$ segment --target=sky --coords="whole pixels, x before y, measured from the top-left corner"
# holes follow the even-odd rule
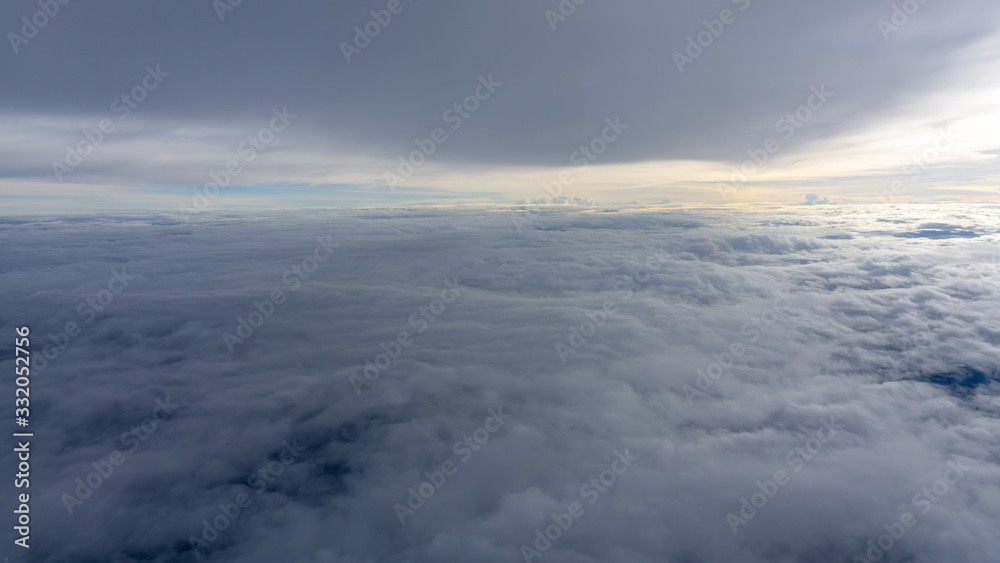
[[[1000,136],[1000,4],[994,0],[706,0],[358,1],[274,0],[5,0],[0,9],[0,373],[29,372],[0,379],[0,416],[16,433],[0,449],[0,470],[30,474],[1,480],[3,563],[436,563],[440,562],[527,563],[996,563],[1000,547]]]
[[[5,45],[0,50],[0,207],[10,213],[149,210],[185,215],[187,210],[561,202],[583,205],[718,205],[744,203],[808,204],[994,202],[1000,152],[997,63],[1000,56],[1000,4],[987,0],[788,2],[761,0],[666,1],[416,2],[409,0],[351,2],[109,1],[52,3],[12,0],[0,5]]]

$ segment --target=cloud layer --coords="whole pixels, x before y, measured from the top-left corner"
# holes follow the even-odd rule
[[[998,360],[997,209],[945,206],[914,211],[820,206],[737,212],[594,209],[568,206],[535,211],[518,233],[512,209],[385,210],[205,215],[189,225],[161,215],[4,220],[3,261],[20,266],[0,273],[5,309],[2,330],[29,323],[34,353],[53,356],[34,375],[33,553],[36,561],[196,561],[273,561],[343,562],[520,561],[562,514],[577,514],[538,561],[830,561],[862,556],[908,511],[913,519],[882,561],[993,561],[998,548]],[[114,468],[80,504],[67,501],[91,473]],[[76,336],[61,336],[69,321],[77,324]],[[229,352],[226,333],[242,339]]]
[[[438,128],[448,136],[404,186],[470,193],[502,191],[508,203],[524,198],[513,176],[526,171],[540,175],[571,164],[573,154],[599,135],[606,119],[619,118],[631,128],[592,165],[633,164],[654,202],[678,192],[691,201],[711,201],[704,183],[720,182],[770,136],[783,144],[767,175],[756,176],[757,199],[794,202],[759,191],[791,183],[796,192],[810,189],[802,178],[829,180],[858,198],[871,198],[875,185],[852,191],[859,176],[876,183],[898,174],[911,154],[925,149],[937,127],[959,125],[962,142],[942,161],[958,167],[947,175],[961,192],[932,195],[976,196],[987,178],[995,179],[996,84],[990,72],[997,58],[998,5],[980,0],[916,3],[912,14],[894,14],[894,3],[853,0],[834,3],[782,4],[760,0],[717,0],[707,3],[625,1],[614,4],[562,2],[477,4],[392,2],[369,2],[351,5],[306,1],[278,5],[244,4],[220,11],[227,1],[204,4],[113,3],[63,6],[28,41],[0,49],[9,80],[0,99],[0,123],[16,132],[3,146],[0,170],[7,191],[22,194],[29,185],[58,183],[51,166],[105,118],[116,124],[96,150],[62,180],[68,184],[125,186],[147,206],[157,202],[149,190],[203,184],[209,172],[233,157],[241,140],[264,126],[273,107],[285,108],[302,117],[271,148],[265,164],[240,178],[240,185],[274,188],[276,183],[320,185],[328,202],[342,201],[336,185],[376,186]],[[20,0],[0,5],[0,18],[10,35],[30,35],[30,19],[41,10],[35,0]],[[611,197],[612,188],[637,188],[608,171],[588,180],[586,198],[625,203],[636,196]],[[814,88],[829,89],[835,97],[808,119],[787,119],[809,101]],[[165,74],[155,88],[143,90],[149,66]],[[45,188],[72,194],[67,185]],[[361,52],[345,57],[345,44]],[[486,97],[481,80],[494,85]]]

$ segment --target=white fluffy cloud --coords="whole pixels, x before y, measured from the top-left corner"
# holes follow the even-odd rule
[[[5,304],[2,331],[30,323],[35,355],[71,321],[81,330],[34,378],[33,552],[37,561],[196,561],[190,541],[243,493],[250,502],[206,547],[200,560],[339,562],[524,561],[521,549],[577,501],[584,511],[538,560],[545,562],[620,561],[847,561],[864,554],[907,511],[915,517],[882,561],[994,561],[1000,540],[998,445],[998,211],[989,207],[849,208],[830,206],[737,212],[591,209],[567,206],[540,210],[518,233],[510,211],[495,208],[343,211],[209,215],[189,225],[161,216],[8,219],[0,226],[5,267],[0,279]],[[120,436],[138,427],[135,450],[69,515],[64,499],[115,450],[130,449]],[[277,289],[286,297],[231,355],[223,340]],[[452,468],[440,488],[401,523],[396,511],[428,476]],[[775,493],[733,532],[727,514],[738,516],[758,491]],[[351,376],[395,356],[358,395]],[[141,426],[166,397],[181,406],[168,419]],[[938,482],[960,457],[968,468],[942,495]],[[310,262],[319,236],[341,244],[324,259]],[[100,294],[123,266],[132,278],[119,293]],[[618,476],[611,469],[624,451],[640,458]],[[446,281],[457,281],[460,292],[442,299]],[[501,425],[487,421],[492,409],[510,416]],[[304,449],[288,462],[291,443]],[[787,482],[770,486],[782,470]]]

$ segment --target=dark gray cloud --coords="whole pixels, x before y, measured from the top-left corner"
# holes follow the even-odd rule
[[[575,501],[585,510],[540,561],[845,561],[860,554],[908,509],[918,522],[889,551],[886,561],[993,561],[997,542],[997,347],[997,211],[989,207],[941,207],[931,211],[824,206],[748,211],[635,211],[554,206],[542,208],[517,232],[510,209],[329,211],[202,215],[189,225],[168,216],[26,217],[1,223],[3,262],[20,266],[0,273],[4,311],[0,330],[31,324],[36,355],[72,320],[82,329],[34,378],[33,561],[196,561],[189,540],[240,498],[250,502],[203,552],[207,561],[524,561],[518,550]],[[71,516],[62,499],[117,450],[128,450],[120,435],[137,427],[144,439]],[[232,355],[222,339],[279,287],[287,297]],[[402,526],[393,508],[448,461],[458,468]],[[726,520],[782,469],[791,479],[734,534]],[[923,513],[913,498],[935,484],[960,455],[971,468]],[[640,457],[590,504],[580,487],[609,469],[624,450]],[[87,298],[97,296],[124,266],[131,279],[87,324]],[[397,357],[358,396],[350,379],[386,349]],[[899,235],[934,229],[976,232],[977,238],[906,238]],[[468,455],[454,445],[482,427],[489,440]],[[442,310],[436,307],[446,280],[457,280],[462,293]],[[341,244],[312,269],[317,236]],[[144,426],[166,399],[180,405],[168,419]],[[497,431],[484,422],[498,407],[510,416]],[[409,331],[413,344],[392,353],[400,331]],[[557,342],[575,349],[561,362]]]
[[[325,147],[392,159],[444,124],[443,112],[475,92],[479,76],[492,76],[503,85],[470,118],[437,158],[465,163],[566,165],[568,155],[593,136],[595,125],[616,114],[633,127],[626,138],[603,158],[604,163],[658,159],[743,159],[743,152],[771,134],[775,120],[807,101],[812,86],[824,85],[836,93],[835,101],[798,134],[796,145],[850,131],[945,86],[963,66],[967,49],[995,31],[999,6],[988,1],[927,2],[886,42],[877,22],[892,15],[892,3],[863,1],[797,3],[751,0],[692,3],[631,0],[613,3],[585,2],[553,31],[544,12],[560,8],[555,0],[538,3],[401,2],[402,11],[348,64],[341,50],[388,2],[325,3],[312,1],[268,3],[245,1],[219,18],[211,2],[70,2],[15,53],[9,44],[0,53],[5,77],[0,112],[52,116],[107,116],[113,101],[140,83],[147,65],[161,65],[170,78],[135,111],[166,124],[191,123],[255,127],[260,114],[285,105],[302,115],[302,125],[288,135],[298,146]],[[718,20],[723,9],[733,10],[735,19],[680,73],[672,54],[687,51],[687,39],[707,30],[702,21]],[[20,158],[2,163],[6,177],[45,175],[57,148],[78,138],[52,139],[53,150],[31,154],[32,169]],[[18,0],[0,5],[3,32],[20,33],[21,20],[40,10],[36,1]]]

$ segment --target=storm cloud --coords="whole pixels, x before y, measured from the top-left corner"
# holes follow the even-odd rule
[[[324,186],[320,200],[344,202],[343,186],[385,186],[385,175],[439,130],[448,137],[406,183],[416,199],[443,197],[513,202],[522,199],[513,171],[570,166],[570,155],[599,133],[604,119],[617,117],[630,126],[627,135],[601,156],[598,165],[701,162],[725,175],[770,136],[782,140],[782,167],[798,163],[797,155],[830,157],[828,145],[856,146],[858,134],[910,139],[963,117],[945,112],[932,100],[985,86],[977,77],[993,58],[999,6],[982,0],[883,2],[778,2],[763,0],[715,0],[709,3],[629,1],[610,3],[547,0],[539,3],[389,2],[127,2],[53,3],[57,12],[50,17],[35,0],[17,0],[0,6],[8,44],[0,55],[6,76],[0,99],[0,120],[18,135],[3,142],[0,173],[11,190],[36,183],[59,184],[52,167],[105,118],[116,128],[62,183],[146,187],[130,196],[150,206],[164,190],[186,193],[234,155],[241,140],[265,126],[272,108],[286,108],[300,118],[271,148],[265,164],[240,179],[241,186],[259,186],[272,196],[277,184]],[[965,130],[960,165],[971,177],[995,177],[994,143]],[[688,174],[673,173],[645,201],[662,201],[665,190],[689,188],[704,202],[713,191]],[[886,160],[865,170],[874,182],[897,172],[904,155],[882,142]],[[798,108],[815,105],[814,87],[835,93],[832,100],[803,123]],[[149,66],[168,74],[155,91],[139,91]],[[500,170],[510,178],[482,192],[481,182]],[[481,79],[499,84],[488,99],[482,99]],[[385,204],[379,195],[368,194],[367,204]]]

